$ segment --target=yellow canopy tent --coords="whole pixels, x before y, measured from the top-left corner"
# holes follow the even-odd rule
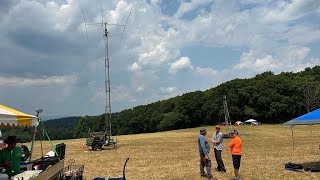
[[[36,131],[36,128],[39,124],[38,117],[24,113],[8,107],[0,104],[0,127],[12,127],[23,126],[34,127],[33,140],[32,138],[31,153],[29,159],[31,161],[34,143]]]
[[[31,162],[34,145],[35,137],[36,133],[36,129],[39,124],[39,118],[36,116],[30,115],[13,109],[0,104],[0,127],[10,128],[13,127],[21,126],[21,127],[25,126],[30,127],[34,127],[33,137],[31,147],[31,152],[29,158],[29,162]],[[59,177],[61,171],[63,170],[64,166],[64,160],[60,160],[58,163],[49,168],[48,168],[41,173],[36,179],[36,180],[49,179],[55,179]],[[32,170],[32,164],[30,164],[30,167],[28,164],[28,170]]]
[[[2,127],[21,126],[26,126],[30,127],[34,126],[35,127],[39,125],[39,122],[37,117],[32,115],[29,115],[19,111],[13,109],[0,104],[0,126]]]

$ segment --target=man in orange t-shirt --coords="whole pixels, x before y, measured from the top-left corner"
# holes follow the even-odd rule
[[[232,130],[230,133],[233,139],[232,140],[229,144],[230,149],[231,151],[233,163],[234,168],[234,172],[235,176],[234,180],[239,180],[239,171],[241,159],[242,149],[242,142],[238,135],[239,135],[238,131],[236,130]]]

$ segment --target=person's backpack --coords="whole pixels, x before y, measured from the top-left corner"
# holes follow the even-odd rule
[[[303,166],[300,164],[288,162],[288,163],[285,164],[285,168],[288,169],[286,168],[293,169],[303,169]]]

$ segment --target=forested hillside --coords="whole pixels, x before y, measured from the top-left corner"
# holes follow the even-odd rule
[[[281,123],[291,119],[314,109],[320,107],[320,65],[313,68],[308,68],[304,71],[298,73],[286,72],[276,75],[271,72],[266,72],[249,79],[235,79],[224,83],[214,88],[209,89],[205,91],[197,91],[188,93],[169,99],[152,103],[147,105],[143,105],[112,114],[112,128],[114,134],[124,134],[145,133],[195,127],[202,125],[216,124],[223,120],[223,95],[227,95],[227,101],[232,122],[254,118],[263,123]],[[93,116],[61,118],[56,120],[44,121],[43,125],[52,139],[66,139],[83,137],[88,130],[95,131],[105,131],[104,119],[105,115],[103,114],[99,116]],[[2,131],[4,136],[11,134],[18,134],[23,141],[27,141],[31,139],[32,130],[29,128],[17,128]],[[37,137],[39,140],[41,127],[40,125]]]
[[[42,138],[42,131],[43,127],[47,132],[49,136],[52,140],[63,139],[68,139],[75,138],[75,136],[73,136],[75,127],[78,123],[81,117],[65,117],[67,118],[62,118],[45,121],[41,122],[37,129],[37,134],[36,139],[38,140],[41,138],[47,140],[46,136]],[[32,138],[33,128],[21,127],[17,128],[5,128],[1,129],[3,138],[1,139],[5,139],[8,135],[17,135],[17,136],[21,141],[22,142],[27,142],[31,140]]]
[[[249,79],[235,79],[222,84],[214,88],[204,91],[197,91],[188,93],[169,99],[152,103],[148,105],[139,106],[116,113],[112,114],[113,133],[118,134],[148,133],[152,132],[177,129],[195,127],[202,125],[217,124],[223,119],[223,95],[226,95],[232,122],[239,120],[245,120],[249,118],[254,118],[264,123],[281,123],[311,110],[320,106],[320,65],[313,68],[308,68],[304,71],[298,73],[286,72],[276,75],[271,72],[266,72]],[[84,132],[87,132],[90,127],[92,131],[97,131],[104,130],[104,115],[93,117],[85,117],[81,118],[75,130],[75,135],[80,138]]]

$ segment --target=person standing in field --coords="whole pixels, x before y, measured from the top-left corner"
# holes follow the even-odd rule
[[[234,180],[239,180],[239,171],[241,159],[242,151],[242,142],[238,135],[239,135],[238,131],[236,130],[232,130],[230,133],[233,139],[232,140],[229,144],[230,149],[231,151],[233,163],[234,169],[234,173],[235,175]]]
[[[200,134],[198,137],[198,143],[200,158],[200,175],[203,176],[207,176],[209,180],[210,179],[214,176],[212,176],[211,165],[211,161],[209,155],[210,149],[210,145],[205,136],[206,136],[207,132],[205,128],[201,128],[203,129],[200,129]],[[204,167],[206,167],[207,173],[207,175],[205,174]]]
[[[221,154],[223,147],[223,135],[220,130],[221,128],[221,126],[220,125],[216,125],[215,128],[216,128],[216,132],[213,134],[212,141],[214,144],[214,152],[217,164],[217,170],[220,172],[226,172],[226,171],[223,160],[222,159]]]

